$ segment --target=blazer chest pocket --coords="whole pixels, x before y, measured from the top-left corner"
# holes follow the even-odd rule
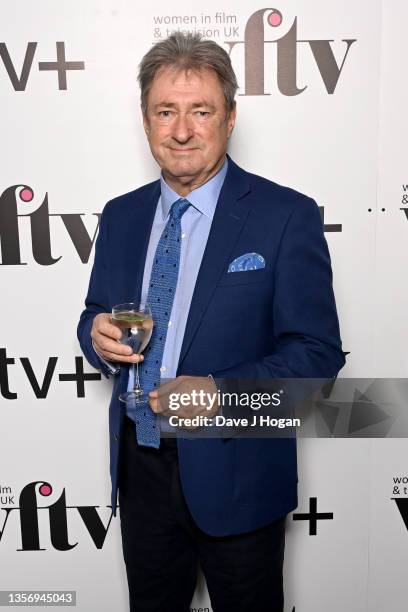
[[[258,283],[265,282],[268,276],[268,271],[265,267],[260,269],[243,271],[229,272],[224,273],[218,283],[218,287],[225,287],[239,285],[249,285],[254,283]]]

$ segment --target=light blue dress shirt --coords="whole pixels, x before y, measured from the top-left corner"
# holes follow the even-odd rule
[[[181,244],[179,274],[170,318],[161,367],[161,379],[175,378],[191,302],[197,278],[220,192],[226,176],[228,165],[226,158],[224,164],[215,176],[201,186],[184,196],[191,204],[181,219],[182,239]],[[153,260],[160,237],[167,222],[171,206],[182,196],[172,190],[161,175],[160,181],[161,190],[152,227],[146,256],[141,295],[141,301],[146,303]],[[133,389],[133,373],[131,367],[128,382],[128,390]],[[117,371],[112,365],[107,363],[112,372]]]

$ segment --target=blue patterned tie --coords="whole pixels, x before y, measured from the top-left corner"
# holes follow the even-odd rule
[[[169,218],[158,243],[153,261],[147,299],[147,303],[151,308],[154,324],[152,337],[144,355],[144,360],[139,366],[141,385],[145,393],[159,387],[160,381],[160,371],[171,312],[178,278],[181,244],[181,219],[190,204],[186,199],[180,198],[171,207]],[[133,402],[127,404],[127,414],[136,424],[137,441],[139,445],[160,448],[160,430],[158,416],[151,410],[149,405],[144,403],[139,406]]]

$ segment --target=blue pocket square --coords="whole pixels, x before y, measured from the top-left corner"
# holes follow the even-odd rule
[[[250,271],[265,268],[265,260],[260,254],[256,253],[247,253],[238,257],[231,262],[228,269],[228,273],[232,272],[245,271]]]

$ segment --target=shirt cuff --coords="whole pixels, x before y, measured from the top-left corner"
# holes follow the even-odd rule
[[[106,361],[98,352],[95,347],[93,341],[92,342],[92,346],[94,351],[98,357],[101,362],[106,366],[111,374],[116,374],[118,373],[120,368],[116,366],[111,362]]]

